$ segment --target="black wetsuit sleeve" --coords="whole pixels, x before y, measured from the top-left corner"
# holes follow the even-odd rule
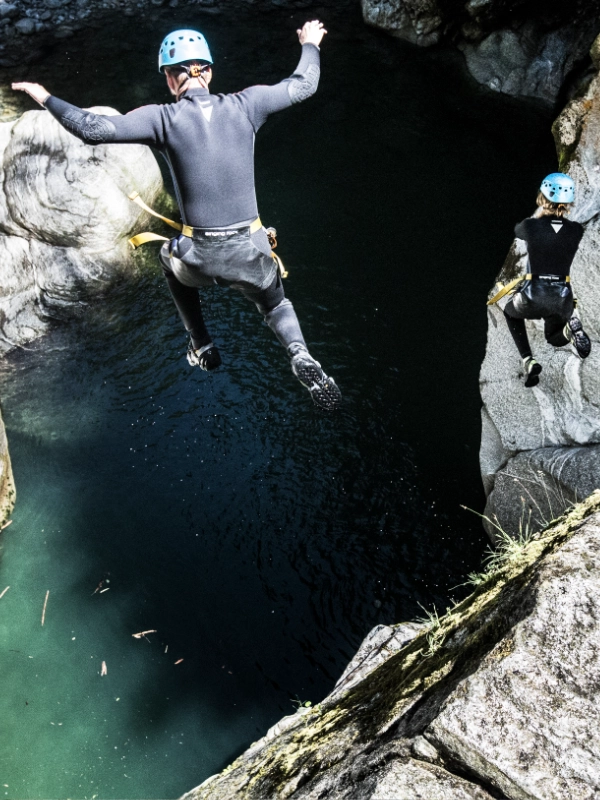
[[[135,143],[149,145],[160,148],[163,142],[163,129],[161,107],[157,105],[144,106],[125,115],[100,115],[81,109],[54,96],[49,96],[44,105],[63,127],[87,144],[114,143]]]
[[[307,99],[315,93],[317,89],[320,75],[320,55],[319,48],[312,44],[303,44],[300,60],[296,69],[290,77],[273,86],[253,86],[236,95],[256,132],[266,120],[270,114],[282,110]]]

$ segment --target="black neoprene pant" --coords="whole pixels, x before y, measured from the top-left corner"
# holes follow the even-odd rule
[[[191,338],[194,349],[198,349],[210,343],[212,340],[204,321],[198,288],[183,285],[176,277],[172,271],[163,264],[162,269],[174,301],[183,323]],[[251,288],[238,289],[242,295],[253,302],[257,307],[260,313],[265,316],[283,301],[285,296],[279,272],[278,271],[270,286],[262,290]]]
[[[573,298],[571,290],[566,283],[554,284],[535,282],[525,282],[523,286],[505,306],[504,313],[510,333],[522,358],[526,358],[532,355],[525,324],[525,319],[544,319],[544,333],[547,342],[555,347],[561,347],[567,344],[569,340],[564,336],[563,330],[573,311]]]

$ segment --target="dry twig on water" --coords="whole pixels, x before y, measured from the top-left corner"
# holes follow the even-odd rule
[[[12,519],[7,521],[1,526],[0,530],[3,530],[12,524],[13,520]]]
[[[101,670],[101,676],[106,676],[107,674],[107,666],[105,661],[102,661]]]
[[[181,658],[175,662],[173,663],[176,665],[177,665],[183,662],[184,660],[185,659]]]
[[[0,599],[5,595],[8,590],[9,590],[10,586],[7,586],[0,594]]]
[[[43,626],[45,621],[46,609],[48,601],[50,590],[47,590],[43,607],[42,615],[41,620],[41,625]]]
[[[145,638],[148,642],[151,640],[147,639],[146,633],[147,634],[155,633],[158,631],[153,629],[154,630],[148,630],[132,634],[132,637],[138,639]]]

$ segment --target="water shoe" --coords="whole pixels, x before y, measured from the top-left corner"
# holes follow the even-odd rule
[[[212,342],[194,351],[192,343],[190,341],[187,352],[187,360],[191,366],[197,366],[206,371],[211,371],[219,367],[222,362],[218,349]]]
[[[318,362],[313,359],[307,351],[301,351],[292,356],[291,365],[293,373],[308,390],[316,406],[327,411],[333,411],[341,407],[342,395],[334,380],[326,375]]]
[[[591,342],[588,336],[583,329],[582,323],[578,317],[574,316],[568,322],[564,329],[564,335],[574,346],[579,356],[583,359],[590,355],[591,349]]]
[[[542,367],[533,357],[529,356],[523,360],[526,376],[525,385],[527,388],[531,388],[539,383],[539,375],[542,371]]]

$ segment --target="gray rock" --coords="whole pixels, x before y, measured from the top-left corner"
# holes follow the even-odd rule
[[[2,526],[12,511],[15,501],[15,489],[5,429],[1,413],[0,414],[0,527]]]
[[[542,322],[527,322],[527,328],[534,355],[543,367],[539,385],[531,389],[524,388],[522,363],[507,328],[502,309],[507,299],[488,309],[488,332],[486,354],[480,373],[480,385],[483,402],[480,466],[488,499],[486,515],[502,520],[502,527],[510,533],[519,533],[514,524],[523,510],[525,520],[529,519],[529,508],[533,508],[532,521],[559,514],[577,497],[583,497],[600,483],[589,483],[597,477],[596,449],[588,446],[600,444],[600,329],[596,321],[600,318],[600,291],[597,279],[600,244],[600,138],[600,76],[595,76],[583,96],[573,100],[559,116],[553,127],[561,168],[573,176],[577,184],[576,204],[571,217],[585,224],[585,232],[571,271],[573,289],[578,299],[578,313],[592,341],[592,354],[582,362],[571,346],[555,349],[545,342]],[[515,241],[499,276],[502,284],[526,272],[525,250]],[[539,506],[541,495],[548,492],[552,503],[542,502],[540,514],[525,491],[527,486]],[[531,458],[516,456],[525,451],[539,451],[545,454]],[[564,457],[562,448],[577,447],[572,459]],[[502,470],[502,488],[496,492],[495,477]],[[562,468],[569,463],[576,464],[575,471]],[[562,479],[569,472],[567,485]],[[562,509],[558,500],[564,496]],[[559,476],[557,464],[562,464]]]
[[[18,20],[15,24],[15,28],[17,32],[26,35],[30,35],[35,33],[35,22],[33,19],[24,17]]]
[[[381,625],[376,626],[368,635],[336,684],[333,691],[332,696],[349,689],[361,682],[368,674],[411,641],[417,634],[423,631],[426,625],[414,622],[409,622],[393,626]]]
[[[597,515],[586,523],[582,535],[576,535],[556,553],[549,554],[520,593],[521,607],[513,606],[508,634],[486,655],[475,672],[461,680],[442,705],[439,713],[427,730],[427,735],[441,751],[458,760],[481,779],[490,782],[510,798],[556,800],[592,800],[600,794],[600,728],[598,724],[598,699],[600,687],[600,519]]]
[[[135,188],[151,204],[162,190],[160,170],[150,150],[142,145],[85,145],[66,131],[46,111],[29,111],[14,122],[0,123],[0,159],[4,173],[3,190],[0,194],[0,352],[39,336],[46,330],[51,319],[69,317],[75,304],[106,291],[115,279],[131,272],[132,266],[127,237],[141,228],[148,218],[127,197]],[[111,109],[99,109],[101,113],[118,113]]]
[[[481,83],[494,90],[513,95],[533,96],[551,103],[555,101],[566,78],[574,67],[584,58],[600,24],[600,9],[596,3],[578,0],[547,15],[537,3],[526,0],[512,4],[507,21],[507,4],[502,0],[457,0],[451,3],[444,0],[361,0],[364,21],[418,45],[434,45],[443,37],[450,38],[464,53],[469,71]]]
[[[52,9],[57,9],[67,5],[72,1],[70,0],[44,0],[45,7]]]
[[[416,736],[412,744],[412,753],[418,758],[427,762],[434,763],[440,759],[439,753],[433,745],[423,736]]]
[[[514,800],[593,800],[600,791],[600,729],[597,724],[597,701],[600,683],[600,494],[596,493],[565,520],[507,557],[498,570],[484,577],[475,593],[383,661],[350,688],[332,693],[321,704],[286,718],[225,770],[185,795],[185,800],[314,800],[327,797],[343,800],[488,800],[492,797]],[[368,649],[388,632],[378,627],[368,638]]]
[[[488,498],[486,515],[503,530],[512,533],[521,531],[525,534],[539,530],[558,517],[584,497],[592,493],[600,484],[600,444],[586,447],[543,448],[522,452],[509,460],[495,475],[494,487]],[[496,537],[497,529],[487,522],[486,529],[492,538]]]
[[[595,36],[594,26],[569,25],[549,33],[538,27],[533,21],[516,30],[506,29],[496,31],[477,43],[466,43],[461,46],[470,72],[479,82],[505,94],[537,97],[550,103],[555,101],[567,75],[586,54]]]
[[[19,11],[16,5],[6,4],[2,4],[0,7],[0,19],[10,19],[15,17],[19,15]]]
[[[443,15],[437,0],[399,0],[395,3],[388,0],[361,0],[363,16],[366,23],[385,30],[393,35],[419,45],[426,46],[437,43],[442,35],[442,29]]]

